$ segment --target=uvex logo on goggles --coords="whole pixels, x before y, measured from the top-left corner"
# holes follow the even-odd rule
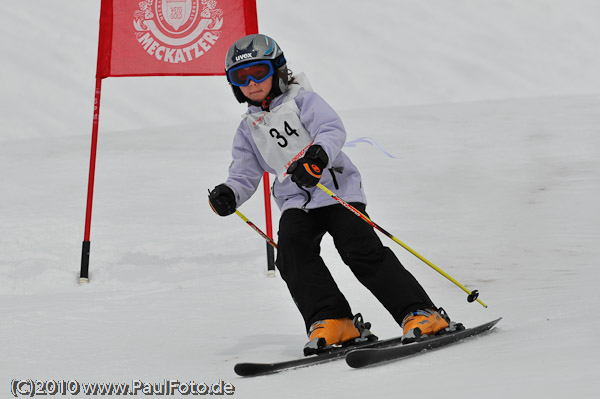
[[[236,86],[247,86],[251,80],[257,83],[259,83],[265,80],[274,74],[273,66],[270,61],[262,60],[241,65],[230,69],[228,72],[229,81]]]

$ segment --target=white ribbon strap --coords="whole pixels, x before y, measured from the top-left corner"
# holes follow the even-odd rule
[[[397,159],[400,157],[397,157],[391,154],[387,151],[375,140],[369,137],[360,137],[362,138],[355,139],[345,143],[343,147],[351,147],[353,148],[357,146],[357,144],[362,143],[367,143],[373,145],[374,145],[382,152],[387,156],[391,158]]]

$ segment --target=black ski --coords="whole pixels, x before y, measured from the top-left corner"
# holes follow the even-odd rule
[[[355,368],[365,367],[392,361],[420,353],[420,352],[446,346],[485,332],[493,328],[502,318],[499,318],[482,325],[454,332],[431,337],[425,337],[419,341],[405,345],[399,344],[382,348],[371,347],[365,348],[355,348],[346,355],[346,361],[349,366]]]
[[[345,347],[334,347],[320,354],[280,362],[266,363],[251,363],[249,362],[239,363],[234,366],[234,370],[238,375],[247,377],[263,375],[335,361],[351,355],[361,357],[360,353],[363,352],[367,353],[373,351],[402,348],[406,350],[412,351],[411,354],[436,347],[446,345],[488,330],[501,320],[501,318],[477,327],[447,333],[420,341],[402,346],[401,343],[401,336],[373,342],[367,342]]]
[[[365,348],[382,347],[398,345],[401,341],[401,337],[371,342],[365,342],[346,347],[335,347],[316,355],[279,362],[269,363],[239,363],[234,366],[234,371],[241,376],[255,376],[269,374],[291,369],[294,369],[329,362],[341,359],[348,353],[354,350]]]

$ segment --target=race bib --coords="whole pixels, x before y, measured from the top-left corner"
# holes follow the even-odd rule
[[[250,129],[252,136],[261,155],[267,164],[276,171],[277,177],[281,183],[287,176],[286,172],[291,163],[303,156],[305,152],[312,144],[314,140],[299,119],[300,110],[294,100],[300,88],[298,85],[292,85],[285,100],[282,104],[274,108],[269,112],[260,112],[246,115],[246,119]]]

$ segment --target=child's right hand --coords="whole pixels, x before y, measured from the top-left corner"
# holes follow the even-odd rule
[[[228,186],[224,184],[220,184],[213,189],[209,194],[209,203],[214,212],[221,216],[227,216],[235,212],[236,208],[236,203],[235,196],[232,190]]]

